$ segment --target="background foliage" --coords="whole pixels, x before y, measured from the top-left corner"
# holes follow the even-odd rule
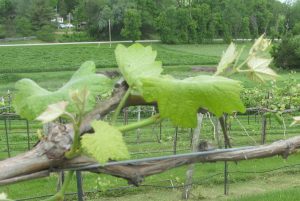
[[[56,23],[50,22],[58,16],[62,16],[68,24],[68,17],[75,26],[75,30],[86,32],[95,39],[102,40],[108,40],[108,21],[111,20],[113,39],[130,39],[134,40],[138,39],[161,38],[163,42],[170,43],[199,43],[208,42],[216,38],[222,38],[227,42],[235,38],[254,38],[266,32],[269,37],[274,38],[279,38],[288,32],[299,34],[300,6],[300,1],[298,0],[293,3],[282,3],[277,0],[220,0],[216,1],[204,0],[162,0],[160,1],[146,0],[36,0],[0,0],[0,25],[5,29],[5,37],[36,35],[36,32],[44,26],[52,23],[57,26]]]

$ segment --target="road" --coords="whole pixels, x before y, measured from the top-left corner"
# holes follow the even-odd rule
[[[60,45],[74,45],[91,44],[99,44],[97,45],[104,44],[110,44],[127,43],[133,43],[133,41],[129,40],[125,41],[103,41],[85,42],[76,42],[58,43],[37,43],[19,44],[6,44],[0,45],[0,47],[10,47],[27,46],[43,46]],[[141,43],[158,43],[162,41],[158,40],[138,40],[134,42]]]

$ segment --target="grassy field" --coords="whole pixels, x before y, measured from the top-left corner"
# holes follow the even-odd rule
[[[269,200],[273,201],[282,200],[298,200],[293,198],[299,196],[297,189],[300,185],[298,179],[300,171],[300,155],[296,154],[284,160],[280,157],[275,157],[264,159],[245,161],[229,164],[230,178],[230,196],[223,196],[223,177],[224,163],[197,164],[194,182],[198,184],[194,186],[192,200],[225,200],[236,201]],[[11,47],[0,47],[0,95],[5,94],[8,89],[13,91],[14,82],[22,78],[31,78],[44,87],[51,90],[57,89],[65,83],[82,62],[89,60],[95,61],[99,71],[114,70],[116,66],[114,55],[114,45],[111,49],[108,45],[65,45],[67,46]],[[142,199],[146,201],[159,200],[174,201],[180,200],[181,188],[167,189],[158,186],[180,186],[184,181],[187,167],[180,167],[161,174],[146,178],[145,187],[113,190],[109,189],[127,185],[126,181],[109,176],[84,173],[83,180],[85,191],[101,191],[97,193],[87,193],[88,200],[124,201],[128,200],[137,201]],[[158,51],[158,60],[162,60],[164,65],[164,72],[179,78],[197,75],[201,72],[193,72],[190,67],[197,66],[209,66],[217,64],[222,52],[228,46],[223,44],[189,45],[174,45],[152,44],[153,48]],[[136,132],[126,133],[124,137],[132,154],[130,158],[139,158],[172,154],[174,135],[175,130],[169,122],[163,122],[162,129],[161,143],[156,142],[159,135],[159,126],[142,129],[139,140]],[[56,190],[57,176],[53,173],[52,177],[0,187],[0,192],[5,191],[12,199],[53,194]],[[253,139],[248,137],[236,120],[232,119],[232,129],[230,133],[232,142],[235,147],[249,145],[259,145],[261,123],[258,115],[256,121],[252,115],[248,125],[248,117],[241,115],[239,119]],[[24,121],[12,121],[9,137],[12,156],[24,152],[27,148],[27,135]],[[179,129],[177,149],[179,153],[188,152],[190,147],[190,129]],[[272,119],[268,122],[267,141],[272,142],[283,138],[283,128]],[[3,121],[0,120],[0,160],[7,157],[6,140]],[[212,139],[212,126],[209,119],[205,119],[202,130],[201,138],[206,139],[216,144],[216,141]],[[37,141],[36,130],[42,126],[34,122],[30,122],[30,144],[31,146]],[[300,127],[292,127],[287,130],[286,138],[299,134]],[[233,77],[242,81],[246,87],[255,85],[244,77],[238,75]],[[280,80],[289,79],[289,71],[280,71]],[[76,191],[75,178],[70,186],[69,192]],[[245,53],[251,44],[245,43],[238,46],[245,46]],[[286,120],[287,126],[291,121],[291,116],[287,115]],[[293,74],[300,81],[300,73]],[[136,113],[132,113],[131,118],[136,120]],[[122,116],[118,121],[122,124]],[[71,195],[67,200],[73,200]]]
[[[114,54],[115,44],[111,48],[106,44],[97,45],[92,44],[90,45],[69,45],[47,46],[13,47],[0,47],[0,95],[5,93],[8,89],[12,91],[14,88],[14,83],[21,78],[30,78],[36,81],[42,86],[51,90],[56,89],[68,80],[74,71],[84,62],[88,60],[94,61],[98,67],[98,71],[112,70],[116,69],[116,63]],[[143,44],[146,45],[152,45],[153,49],[157,50],[158,54],[158,60],[162,61],[166,73],[168,73],[180,78],[200,74],[199,72],[193,72],[191,67],[198,66],[215,66],[218,62],[223,51],[227,48],[228,44],[214,44],[192,45],[168,45],[153,43],[155,44]],[[237,48],[245,47],[241,58],[245,58],[250,47],[251,43],[240,43]],[[245,81],[246,85],[253,85],[248,80],[240,76],[234,77]],[[288,72],[284,71],[281,78],[285,79]],[[298,78],[300,77],[297,73],[295,76]]]
[[[49,89],[55,89],[63,84],[82,63],[88,60],[91,60],[95,62],[99,71],[116,69],[116,63],[114,54],[115,44],[110,49],[109,45],[62,45],[57,46],[41,46],[19,47],[0,47],[0,95],[4,93],[8,90],[13,90],[15,82],[22,78],[31,78],[43,86]],[[164,66],[169,69],[175,68],[175,71],[187,71],[191,66],[204,65],[216,65],[221,55],[215,53],[213,49],[217,49],[222,52],[228,45],[218,45],[214,48],[210,48],[210,45],[196,46],[193,48],[198,50],[196,53],[190,53],[188,46],[179,50],[174,46],[170,45],[152,44],[154,49],[158,51],[158,60],[162,61]],[[211,55],[208,57],[208,49],[212,49],[210,50]],[[198,52],[206,52],[202,55]]]
[[[106,44],[97,45],[93,44],[89,45],[62,45],[52,46],[8,47],[0,47],[0,73],[13,73],[36,72],[44,72],[63,71],[76,70],[84,61],[91,60],[95,62],[98,68],[116,67],[116,63],[114,53],[115,45],[110,46]],[[158,60],[162,61],[164,65],[212,65],[217,63],[220,56],[220,54],[216,54],[212,51],[213,55],[194,53],[185,50],[179,51],[171,46],[167,46],[158,44],[152,44],[153,48],[158,51]],[[206,45],[197,47],[199,52],[206,52]],[[226,47],[228,45],[218,45],[218,49],[222,52]]]

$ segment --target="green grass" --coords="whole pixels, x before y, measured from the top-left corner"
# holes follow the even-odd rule
[[[294,187],[290,189],[274,191],[266,193],[259,195],[251,196],[241,197],[237,199],[229,200],[232,201],[272,201],[284,201],[282,200],[291,201],[298,201],[300,196],[300,187],[298,186],[299,187]]]
[[[112,45],[111,49],[108,45],[97,45],[94,44],[90,45],[69,45],[47,46],[14,47],[0,47],[0,73],[13,73],[36,72],[47,72],[76,70],[84,61],[91,60],[95,62],[98,68],[107,67],[116,67],[117,65],[115,60],[114,51],[116,45]],[[218,62],[220,55],[214,55],[210,56],[190,53],[191,52],[180,51],[173,49],[169,49],[164,45],[156,44],[152,46],[158,51],[158,57],[157,59],[162,61],[164,65],[210,65],[215,64]],[[199,51],[205,51],[205,47],[199,46]],[[223,45],[223,49],[226,48],[227,45]]]
[[[32,79],[44,87],[50,90],[54,90],[60,87],[69,79],[72,74],[84,61],[91,60],[95,62],[99,71],[106,70],[112,70],[116,69],[116,63],[114,54],[115,44],[110,49],[109,45],[104,44],[100,45],[90,44],[92,45],[69,45],[47,46],[15,47],[0,47],[0,95],[5,94],[8,89],[14,91],[14,83],[18,80],[24,78],[28,78]],[[202,74],[199,72],[192,72],[192,66],[213,66],[217,64],[223,51],[227,48],[228,44],[213,44],[191,45],[168,45],[155,43],[151,45],[158,53],[158,60],[162,60],[164,67],[164,72],[172,75],[178,78],[182,78]],[[247,88],[256,85],[245,77],[240,75],[237,75],[232,77],[241,80]],[[239,48],[245,46],[242,58],[246,55],[250,47],[250,43],[242,43],[237,45]],[[288,79],[288,71],[281,71],[282,79]],[[298,79],[300,79],[300,73],[294,75]]]

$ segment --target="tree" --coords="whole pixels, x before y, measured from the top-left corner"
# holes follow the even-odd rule
[[[178,8],[176,11],[176,29],[177,41],[180,43],[188,43],[189,39],[189,31],[191,31],[193,33],[195,32],[195,28],[196,28],[189,13],[189,9],[183,8]],[[190,27],[190,30],[189,29]],[[175,33],[175,30],[174,31]]]
[[[300,35],[300,22],[297,22],[294,26],[292,31],[294,35]]]
[[[205,38],[206,38],[207,34],[208,23],[210,18],[210,8],[208,4],[200,4],[202,5],[198,5],[194,8],[192,8],[191,12],[193,20],[196,22],[197,28],[196,26],[197,34],[197,42],[200,43],[204,42]]]
[[[209,22],[208,27],[206,38],[208,41],[208,42],[212,42],[215,37],[216,33],[216,23],[214,17],[212,17]]]
[[[17,18],[16,19],[16,30],[17,34],[19,34],[23,36],[30,36],[32,33],[32,25],[29,19],[25,17],[19,17]]]
[[[43,26],[50,25],[51,23],[51,19],[55,18],[54,17],[54,11],[52,7],[50,5],[48,1],[40,0],[34,0],[33,5],[31,12],[31,16],[30,16],[32,24],[33,30],[36,31],[40,30]]]
[[[250,22],[249,24],[249,19],[248,17],[244,17],[242,20],[241,30],[240,37],[245,38],[243,39],[247,39],[251,38],[250,30],[249,28]]]
[[[68,11],[68,10],[65,0],[58,0],[56,7],[57,5],[57,11],[60,15],[61,16],[65,18],[66,18],[69,12]]]
[[[5,31],[4,26],[0,24],[0,39],[1,39],[5,38],[6,34]]]
[[[128,9],[125,14],[124,19],[124,26],[122,30],[121,29],[121,34],[124,38],[129,39],[134,41],[139,40],[141,36],[141,32],[140,29],[142,24],[141,21],[141,14],[135,9]]]
[[[14,21],[16,16],[16,8],[14,3],[10,0],[0,0],[0,24],[4,24],[3,25],[5,28],[5,35],[10,36],[15,35],[15,25]]]
[[[141,27],[141,31],[143,38],[149,38],[151,34],[155,33],[156,30],[155,25],[156,21],[155,20],[158,16],[160,12],[161,8],[158,7],[158,5],[157,1],[149,0],[136,0],[136,9],[140,12],[141,16],[141,21],[142,25]]]
[[[87,17],[85,13],[85,5],[84,1],[80,1],[78,5],[74,8],[73,13],[73,17],[74,17],[73,21],[77,26],[78,28],[78,26],[81,22],[85,22],[87,21]]]
[[[226,43],[230,43],[232,41],[232,37],[229,26],[228,24],[224,23],[222,29],[223,27],[222,31],[223,41]]]
[[[177,32],[173,31],[176,30],[177,30],[177,19],[176,8],[174,7],[169,7],[165,12],[161,13],[159,17],[158,18],[158,30],[160,34],[160,39],[161,37],[162,42],[167,43],[178,43]]]
[[[225,2],[224,0],[224,7],[222,11],[222,18],[223,24],[226,24],[226,27],[223,26],[223,33],[226,33],[226,38],[228,34],[229,38],[238,38],[240,34],[241,30],[242,22],[242,12],[241,12],[239,7],[242,6],[239,1],[235,0],[234,1],[230,0],[231,1],[226,0]]]
[[[300,1],[298,0],[297,0],[292,4],[290,6],[290,11],[289,15],[288,22],[289,29],[293,29],[293,27],[294,27],[296,23],[300,21]]]

